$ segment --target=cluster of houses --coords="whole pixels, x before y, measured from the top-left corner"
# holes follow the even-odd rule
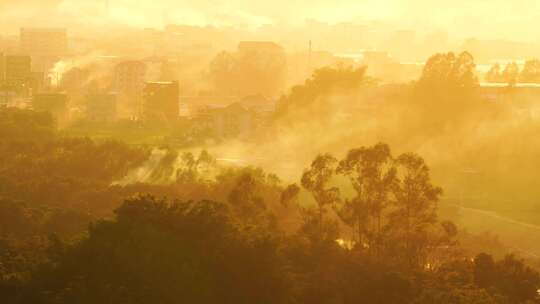
[[[111,123],[121,120],[141,121],[145,123],[174,124],[175,120],[186,119],[192,121],[193,128],[205,128],[214,130],[219,136],[227,136],[233,134],[246,134],[262,121],[261,117],[273,112],[273,101],[261,96],[240,97],[234,96],[182,96],[180,81],[157,81],[153,69],[164,70],[163,62],[156,68],[155,58],[136,60],[114,56],[99,56],[93,59],[94,63],[101,64],[107,75],[99,76],[108,80],[106,85],[92,83],[94,76],[87,70],[78,67],[73,56],[69,54],[67,33],[66,29],[20,29],[18,49],[0,53],[0,107],[18,107],[50,112],[62,126],[80,120],[96,123]],[[248,43],[240,43],[241,47],[253,45]],[[257,45],[275,45],[262,43]]]
[[[167,62],[153,57],[137,60],[113,56],[100,56],[94,59],[94,64],[101,64],[106,75],[100,75],[107,83],[96,84],[95,76],[73,64],[69,64],[67,33],[66,29],[20,29],[20,43],[18,52],[0,53],[0,107],[18,107],[50,112],[61,125],[82,120],[97,123],[111,123],[121,120],[128,120],[171,125],[177,120],[188,119],[194,133],[210,130],[217,137],[245,136],[266,122],[275,109],[276,100],[261,95],[243,96],[190,96],[183,95],[180,81],[156,81],[155,70],[167,70]],[[346,63],[368,65],[372,76],[403,83],[413,75],[421,74],[422,63],[406,63],[394,61],[387,52],[365,51],[360,55],[332,55],[312,52],[310,47],[308,66],[332,62],[337,58]],[[519,83],[511,86],[497,83],[482,83],[478,91],[486,101],[507,104],[512,103],[512,107],[521,114],[536,116],[536,100],[540,94],[540,84]],[[271,42],[243,41],[238,46],[239,51],[265,53],[282,52],[281,47]],[[172,28],[172,33],[180,32],[183,28]]]

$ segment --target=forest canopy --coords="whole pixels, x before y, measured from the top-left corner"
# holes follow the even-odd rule
[[[457,225],[437,217],[437,204],[443,191],[431,181],[429,167],[421,156],[411,152],[395,156],[385,143],[351,149],[341,160],[328,153],[317,156],[304,171],[297,184],[286,185],[276,176],[254,167],[221,167],[208,152],[176,154],[170,151],[152,175],[163,183],[115,184],[116,180],[149,157],[147,151],[112,142],[97,143],[89,139],[59,138],[52,128],[50,137],[41,142],[2,137],[2,175],[4,180],[0,203],[0,294],[10,303],[101,303],[105,302],[138,303],[178,303],[193,302],[216,303],[355,303],[367,301],[371,303],[522,303],[536,299],[540,281],[539,274],[513,255],[498,260],[484,253],[471,257],[460,248]],[[29,132],[50,126],[50,121],[32,113],[17,113],[13,121]],[[80,169],[87,173],[85,180],[76,178]],[[88,194],[89,189],[99,189],[100,193]],[[28,191],[13,191],[18,186]],[[56,199],[54,193],[64,194]]]

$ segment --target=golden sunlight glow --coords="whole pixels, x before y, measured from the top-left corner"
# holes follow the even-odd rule
[[[14,304],[182,303],[343,304],[358,303],[449,304],[477,303],[504,304],[540,303],[540,7],[538,0],[0,0],[0,302]]]

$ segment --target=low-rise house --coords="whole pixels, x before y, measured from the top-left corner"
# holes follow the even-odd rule
[[[67,120],[68,116],[67,114],[68,100],[68,95],[61,93],[42,93],[32,96],[32,108],[37,111],[41,111],[50,112],[60,125],[64,124]]]
[[[117,101],[116,94],[110,93],[93,93],[86,96],[86,119],[91,121],[98,122],[114,122],[117,118]]]
[[[225,107],[213,107],[209,106],[203,109],[199,110],[198,114],[195,119],[195,127],[201,129],[211,130],[214,135],[220,138],[241,137],[248,136],[256,127],[256,113],[250,110],[238,103],[234,103]]]

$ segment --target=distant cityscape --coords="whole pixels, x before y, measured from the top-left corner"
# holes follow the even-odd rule
[[[170,123],[181,117],[193,120],[224,135],[230,129],[253,130],[255,122],[261,122],[273,112],[280,96],[290,87],[303,82],[318,68],[337,65],[354,67],[367,66],[369,75],[384,84],[408,83],[418,78],[424,67],[426,48],[404,49],[405,44],[422,45],[414,31],[397,30],[381,41],[369,28],[347,24],[331,26],[313,21],[306,26],[320,33],[317,40],[305,41],[304,49],[298,49],[298,44],[284,43],[289,49],[277,42],[255,40],[233,41],[225,30],[209,27],[169,25],[162,30],[152,29],[133,30],[119,41],[111,41],[107,38],[94,40],[71,36],[67,28],[21,28],[18,37],[5,38],[0,45],[0,106],[27,108],[51,112],[61,127],[77,121],[105,122],[109,123],[121,120]],[[494,63],[515,62],[520,69],[534,47],[518,43],[469,39],[459,47],[479,56],[477,71],[480,79],[484,79]],[[481,81],[481,93],[489,101],[503,100],[506,93],[503,81]],[[334,36],[338,34],[351,33],[377,42],[378,49],[373,44],[357,43],[358,49],[354,50],[355,43],[346,44],[342,38]],[[452,47],[444,31],[425,37],[426,41],[440,48]],[[540,91],[537,85],[521,84],[513,87],[525,94]],[[244,84],[236,90],[234,81]],[[326,39],[330,48],[324,49]],[[509,58],[504,60],[495,59],[501,57]]]

